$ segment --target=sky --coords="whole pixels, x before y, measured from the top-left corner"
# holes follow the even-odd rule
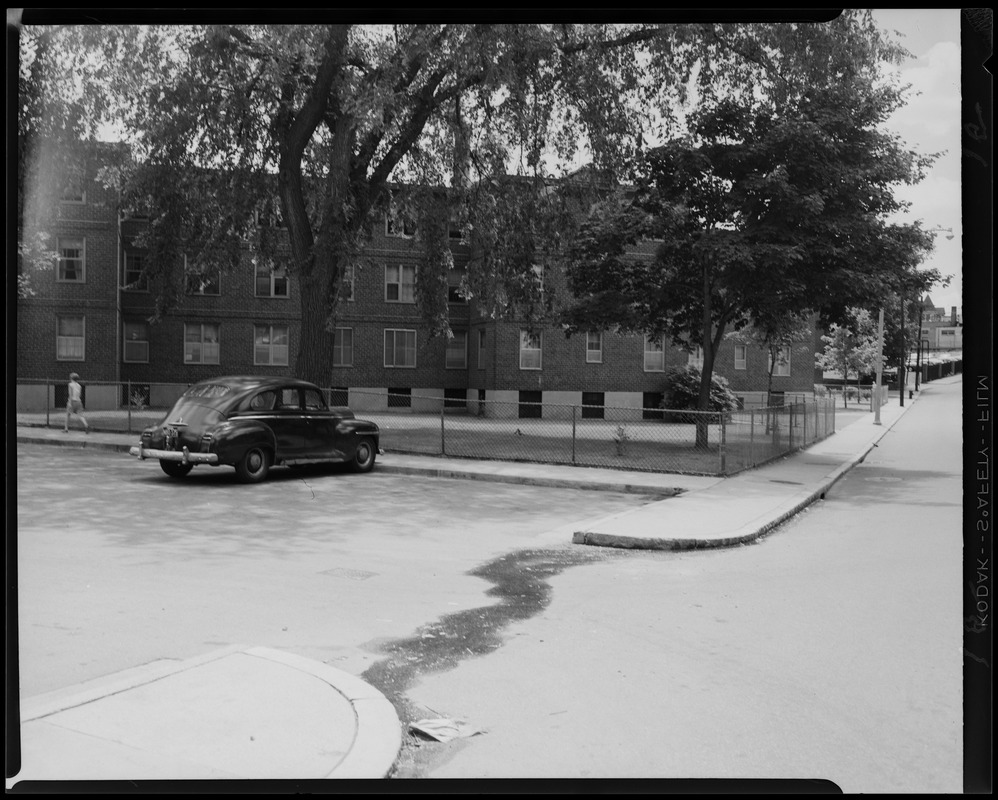
[[[948,310],[954,305],[962,315],[961,158],[960,104],[961,100],[960,9],[874,9],[874,18],[882,29],[900,32],[900,42],[915,56],[900,67],[900,78],[919,93],[889,119],[888,127],[897,132],[908,146],[922,153],[943,152],[922,182],[914,186],[901,186],[897,195],[912,204],[902,222],[921,220],[924,228],[952,228],[954,239],[946,240],[947,233],[937,234],[935,250],[924,262],[924,266],[953,276],[948,287],[938,287],[929,292],[934,305]]]

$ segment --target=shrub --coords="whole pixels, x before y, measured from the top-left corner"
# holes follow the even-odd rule
[[[698,410],[701,373],[695,366],[674,367],[667,373],[662,407],[671,410]],[[737,408],[737,397],[730,389],[726,379],[716,374],[712,376],[708,411],[729,411]]]

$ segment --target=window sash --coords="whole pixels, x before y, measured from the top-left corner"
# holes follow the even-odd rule
[[[791,353],[791,347],[782,347],[778,349],[777,362],[773,368],[773,360],[772,351],[769,352],[767,363],[767,369],[772,369],[772,373],[773,377],[790,377]]]
[[[703,369],[703,351],[702,346],[697,346],[696,350],[688,354],[688,366],[693,366],[699,369]]]
[[[386,265],[385,280],[385,298],[386,302],[415,303],[414,289],[415,277],[415,267],[406,265]]]
[[[416,331],[407,329],[386,329],[384,341],[384,367],[393,367],[414,368],[416,364]]]
[[[353,329],[345,327],[337,327],[334,332],[333,355],[333,366],[344,367],[348,367],[353,365]]]
[[[467,332],[455,332],[454,337],[448,340],[447,344],[445,362],[445,368],[450,369],[462,369],[467,367]]]
[[[148,327],[146,323],[125,322],[123,326],[123,361],[127,363],[149,363],[149,344]]]
[[[541,336],[538,332],[533,334],[525,330],[520,330],[520,369],[542,369],[542,343]]]
[[[271,268],[264,264],[258,264],[255,270],[255,297],[289,297],[289,285],[285,267],[279,267]]]
[[[602,332],[588,332],[586,346],[586,359],[587,363],[602,363]]]
[[[56,350],[57,360],[81,361],[85,359],[85,316],[58,316],[57,321]]]
[[[185,323],[184,360],[185,364],[218,364],[220,352],[219,335],[219,325],[210,323],[202,324]]]
[[[124,288],[130,291],[148,291],[148,283],[145,270],[145,258],[144,254],[127,251],[124,254]]]
[[[743,370],[747,369],[747,345],[735,345],[734,350],[734,370]]]
[[[264,325],[254,325],[254,365],[273,366],[287,366],[289,361],[289,343],[288,326]]]
[[[643,368],[645,372],[664,372],[665,366],[665,357],[664,338],[660,337],[656,338],[646,337],[644,345],[644,359]]]
[[[85,282],[85,237],[60,237],[57,242],[58,254],[58,263],[57,280],[61,282]]]

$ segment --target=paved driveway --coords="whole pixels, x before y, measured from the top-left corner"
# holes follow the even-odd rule
[[[491,585],[466,573],[490,558],[522,548],[570,547],[571,533],[580,521],[621,511],[649,501],[643,496],[386,474],[355,475],[339,470],[303,474],[276,468],[266,483],[253,486],[238,484],[233,470],[197,468],[184,482],[167,479],[157,464],[107,452],[23,445],[18,447],[16,474],[20,676],[23,697],[45,692],[162,658],[188,658],[231,644],[264,645],[313,658],[359,675],[379,659],[379,643],[405,636],[442,615],[495,602],[483,594]]]

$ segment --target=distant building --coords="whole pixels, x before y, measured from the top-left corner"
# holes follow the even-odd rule
[[[61,197],[50,233],[55,256],[52,270],[33,275],[34,295],[18,299],[17,377],[19,406],[38,401],[39,381],[63,382],[70,371],[77,371],[88,383],[88,406],[114,407],[127,403],[126,383],[153,405],[166,405],[188,384],[222,374],[291,374],[300,340],[300,287],[283,266],[273,270],[254,265],[248,249],[241,271],[191,276],[179,306],[153,324],[154,295],[144,277],[145,255],[134,239],[147,221],[119,207],[116,196],[95,180],[100,158],[90,159],[74,189]],[[502,405],[510,415],[536,413],[535,403],[545,403],[544,414],[571,414],[570,406],[631,408],[638,414],[653,415],[661,400],[666,370],[699,360],[667,339],[595,331],[567,338],[559,327],[532,330],[525,321],[489,319],[457,290],[471,254],[470,245],[456,234],[450,239],[455,264],[448,281],[448,310],[453,339],[431,338],[416,305],[415,284],[419,254],[410,224],[389,215],[378,223],[365,255],[371,266],[349,273],[337,317],[333,369],[328,381],[333,401],[360,409],[448,407],[477,412],[481,401]],[[722,346],[714,367],[747,407],[765,403],[768,380],[769,354],[760,348],[727,341]],[[813,394],[815,353],[820,344],[815,337],[788,349],[773,371],[772,389],[777,400]],[[563,274],[538,274],[538,291],[567,292]],[[259,226],[281,226],[274,215],[260,214]]]
[[[962,316],[958,315],[956,305],[948,309],[936,307],[928,294],[922,301],[923,310],[920,336],[922,353],[931,353],[935,351],[945,351],[962,350]]]

